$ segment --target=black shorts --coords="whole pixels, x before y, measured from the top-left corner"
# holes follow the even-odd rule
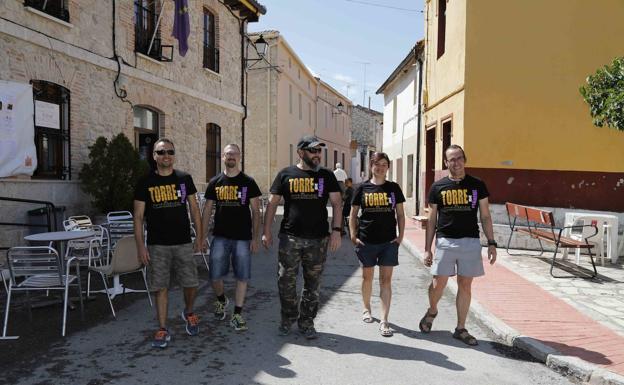
[[[395,242],[386,242],[388,243],[376,244],[371,244],[359,245],[355,247],[355,252],[363,267],[386,266],[398,266],[398,249],[399,245]]]

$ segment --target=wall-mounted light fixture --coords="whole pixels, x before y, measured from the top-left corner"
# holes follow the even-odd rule
[[[337,106],[336,105],[336,110],[332,109],[332,116],[340,115],[340,114],[344,113],[344,106],[340,100]]]
[[[250,43],[253,45],[257,55],[257,57],[253,58],[246,58],[244,59],[247,64],[248,69],[252,67],[257,63],[264,60],[267,60],[266,56],[268,48],[268,44],[261,34],[258,39]],[[272,68],[275,66],[270,66],[268,67]]]

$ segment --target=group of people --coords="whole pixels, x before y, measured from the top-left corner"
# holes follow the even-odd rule
[[[232,268],[236,281],[233,311],[228,322],[237,331],[247,330],[243,309],[248,283],[251,277],[251,254],[258,251],[261,244],[268,249],[273,245],[272,224],[279,204],[283,201],[284,209],[278,237],[277,283],[281,308],[279,335],[289,335],[294,324],[306,339],[318,338],[314,323],[319,306],[320,281],[328,253],[340,248],[344,222],[348,219],[349,235],[362,268],[362,322],[374,323],[371,301],[375,266],[379,266],[381,308],[379,330],[382,336],[389,337],[394,334],[388,320],[392,294],[391,281],[394,267],[398,265],[398,251],[405,231],[404,196],[399,185],[385,178],[391,161],[384,152],[372,154],[370,161],[371,177],[353,189],[352,182],[338,163],[335,173],[320,166],[323,143],[316,136],[306,135],[297,144],[298,164],[281,169],[272,183],[263,221],[260,212],[260,190],[254,179],[239,170],[241,151],[237,144],[228,144],[223,150],[224,171],[210,180],[204,195],[206,202],[202,214],[195,195],[197,190],[190,175],[174,168],[176,150],[172,141],[163,137],[155,142],[153,154],[156,167],[136,185],[134,207],[134,231],[139,259],[147,266],[150,288],[156,292],[156,307],[159,326],[152,341],[152,347],[165,348],[171,338],[168,328],[168,291],[174,279],[182,286],[185,306],[181,314],[188,335],[199,334],[199,317],[192,311],[199,284],[195,254],[208,251],[206,241],[212,226],[212,238],[209,254],[209,274],[214,294],[214,317],[222,321],[227,318],[229,301],[224,290],[224,279]],[[434,183],[429,194],[429,211],[424,258],[425,265],[430,266],[433,277],[429,290],[429,307],[419,323],[421,332],[430,332],[437,313],[437,305],[449,277],[458,274],[457,327],[453,336],[472,346],[478,342],[464,327],[469,307],[472,278],[483,274],[477,212],[488,240],[488,258],[494,264],[496,253],[485,183],[464,173],[465,155],[462,148],[453,144],[445,152],[445,161],[450,175]],[[303,271],[303,292],[298,296],[296,281],[300,265]],[[190,218],[195,226],[196,237],[192,244]],[[331,226],[328,220],[328,200],[332,208]],[[435,258],[432,249],[434,235],[436,239]],[[143,238],[145,224],[148,238]]]

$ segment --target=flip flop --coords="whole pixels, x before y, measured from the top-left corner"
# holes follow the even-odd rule
[[[374,322],[374,320],[372,316],[370,311],[366,309],[364,309],[362,313],[362,321],[366,323],[370,323]]]
[[[381,321],[379,326],[380,334],[385,337],[389,337],[393,336],[393,332],[389,325],[390,324],[386,321]]]

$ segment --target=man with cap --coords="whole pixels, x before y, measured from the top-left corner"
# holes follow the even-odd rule
[[[341,192],[335,176],[331,170],[320,167],[323,143],[316,136],[306,135],[298,142],[297,152],[300,159],[296,165],[284,168],[277,175],[270,189],[271,196],[265,213],[263,243],[267,249],[272,243],[271,227],[280,199],[284,199],[284,213],[279,232],[278,275],[278,286],[281,305],[281,321],[278,332],[282,335],[288,335],[295,320],[300,331],[307,339],[317,338],[314,321],[319,305],[320,280],[328,250],[333,252],[339,248],[341,241],[342,218],[341,213]],[[296,281],[300,264],[303,269],[304,286],[299,306]],[[331,201],[333,215],[331,229],[329,229],[327,206],[327,200]]]

